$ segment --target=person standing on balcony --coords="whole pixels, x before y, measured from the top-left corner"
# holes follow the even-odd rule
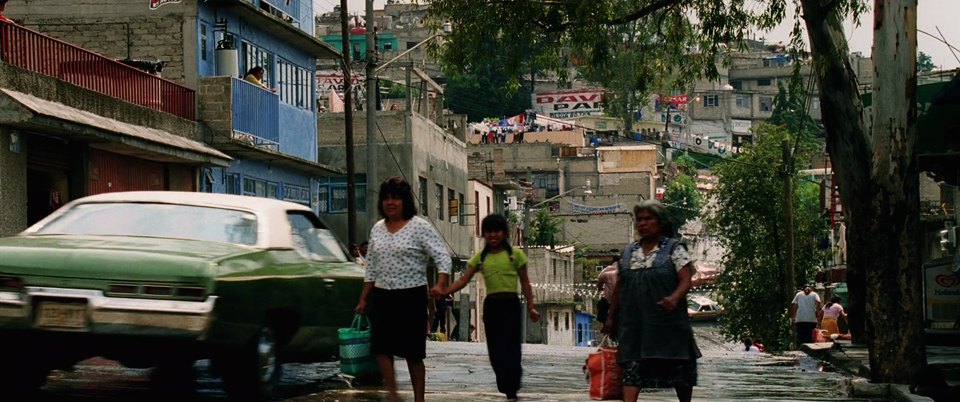
[[[263,81],[265,74],[265,69],[261,66],[255,66],[248,70],[244,77],[244,80],[265,89],[275,93],[276,90],[267,86]]]
[[[4,11],[6,4],[8,0],[0,0],[0,21],[11,21],[4,15]]]

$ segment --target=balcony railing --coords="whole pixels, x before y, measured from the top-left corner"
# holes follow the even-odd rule
[[[265,3],[278,10],[293,20],[292,22],[298,22],[300,19],[300,4],[299,0],[246,0],[251,3],[262,8],[261,3]]]
[[[22,68],[66,81],[84,88],[135,104],[172,114],[190,120],[195,120],[195,92],[188,88],[121,63],[93,52],[15,24],[5,21],[0,21],[0,61]]]
[[[265,147],[277,151],[279,147],[279,98],[276,94],[248,82],[234,78],[232,82],[232,128],[234,138],[248,141],[253,145]]]

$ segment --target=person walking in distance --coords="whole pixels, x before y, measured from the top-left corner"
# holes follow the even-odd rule
[[[437,283],[432,292],[438,293],[446,287],[452,263],[445,244],[431,224],[418,216],[411,187],[403,178],[395,177],[386,180],[380,185],[378,207],[381,218],[370,231],[365,281],[356,310],[358,314],[370,313],[371,325],[371,352],[375,357],[389,394],[388,401],[399,402],[394,365],[394,355],[403,358],[407,361],[416,402],[423,402],[425,393],[425,359],[426,339],[423,332],[427,325],[427,306],[428,296],[426,270],[429,261],[433,259],[439,273]]]
[[[607,318],[610,304],[609,301],[612,297],[613,292],[617,281],[617,272],[620,262],[619,258],[603,269],[602,269],[597,278],[597,288],[601,293],[600,299],[597,304],[597,320],[603,325],[605,325]]]
[[[790,311],[791,323],[795,326],[797,347],[805,343],[813,343],[813,331],[817,325],[817,313],[821,308],[821,300],[818,294],[812,290],[812,286],[808,284],[801,291],[797,292],[792,302]]]
[[[516,400],[521,384],[522,369],[521,364],[521,345],[522,341],[520,308],[521,304],[517,291],[519,287],[526,301],[526,305],[531,321],[538,322],[541,314],[536,310],[527,270],[527,256],[520,250],[509,245],[508,238],[509,228],[506,220],[502,215],[492,214],[482,220],[481,229],[485,242],[483,250],[468,261],[467,271],[442,294],[448,294],[458,291],[468,284],[476,272],[480,272],[486,284],[487,294],[483,304],[483,319],[489,358],[495,374],[498,389],[510,401]]]
[[[643,388],[674,388],[679,402],[691,402],[693,389],[697,382],[697,360],[701,355],[695,341],[687,310],[686,295],[692,284],[692,276],[695,270],[693,262],[686,249],[678,240],[672,238],[674,230],[666,210],[658,201],[646,200],[633,207],[634,225],[639,240],[625,246],[606,324],[603,328],[604,333],[616,333],[619,344],[617,362],[623,369],[623,402],[636,402]]]

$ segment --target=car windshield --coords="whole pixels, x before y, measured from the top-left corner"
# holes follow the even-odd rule
[[[54,220],[37,229],[37,234],[61,234],[152,237],[197,240],[248,245],[254,245],[257,241],[257,222],[256,215],[243,211],[211,207],[154,203],[91,203],[76,205]]]
[[[701,305],[696,302],[691,300],[689,301],[688,302],[688,308],[691,310],[695,311],[699,311]]]

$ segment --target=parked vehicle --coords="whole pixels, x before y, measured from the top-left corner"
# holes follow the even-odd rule
[[[722,308],[714,301],[708,298],[700,296],[690,296],[688,299],[688,315],[692,321],[707,321],[716,320],[722,313]]]
[[[210,358],[229,395],[243,399],[267,400],[282,373],[281,363],[332,360],[337,356],[337,329],[350,324],[363,279],[363,268],[349,259],[349,253],[308,207],[284,201],[232,195],[182,192],[125,192],[96,195],[73,201],[18,235],[0,239],[0,342],[8,347],[0,363],[0,388],[26,393],[43,385],[51,369],[67,368],[91,356],[102,356],[136,368],[155,367],[156,379],[192,382],[193,361]]]

